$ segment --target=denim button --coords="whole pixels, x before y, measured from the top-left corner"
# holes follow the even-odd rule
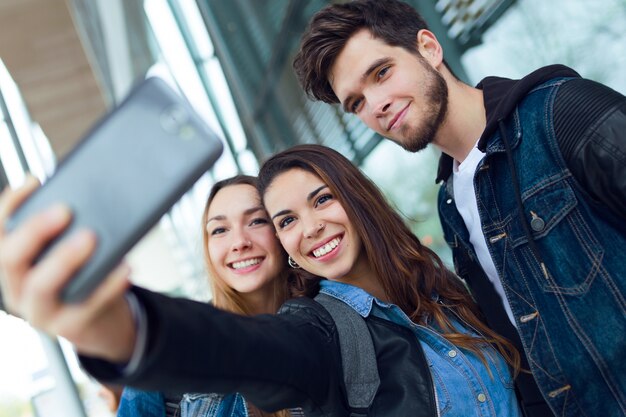
[[[485,394],[482,393],[477,396],[478,401],[482,403],[486,401],[486,397]]]
[[[538,217],[534,217],[531,221],[530,224],[533,231],[538,232],[542,231],[543,230],[545,226],[545,222],[542,218]]]
[[[448,352],[448,356],[452,358],[456,357],[457,355],[457,354],[456,350],[451,350]]]

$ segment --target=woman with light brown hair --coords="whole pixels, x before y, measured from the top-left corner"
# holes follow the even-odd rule
[[[243,315],[273,314],[286,299],[288,280],[290,272],[286,267],[286,256],[275,235],[274,229],[261,202],[256,188],[257,182],[254,176],[239,175],[217,182],[211,189],[202,216],[203,253],[212,291],[212,304],[220,309]],[[118,413],[119,417],[143,417],[164,416],[197,417],[292,417],[288,409],[272,413],[264,413],[247,401],[239,394],[220,395],[216,394],[188,393],[183,396],[125,388]],[[294,410],[294,415],[301,415]]]

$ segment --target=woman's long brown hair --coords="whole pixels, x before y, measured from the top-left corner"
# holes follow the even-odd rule
[[[238,175],[227,179],[216,182],[210,192],[205,205],[202,217],[203,251],[205,263],[210,280],[213,295],[212,304],[224,310],[243,315],[252,315],[251,310],[242,296],[236,291],[225,283],[225,281],[216,273],[209,256],[208,247],[209,235],[206,229],[208,217],[208,213],[212,202],[219,191],[227,187],[237,185],[249,185],[257,189],[257,178],[245,175]],[[288,289],[288,282],[291,278],[290,273],[286,266],[286,254],[283,252],[284,263],[285,267],[280,276],[273,280],[273,293],[275,310],[287,299]],[[252,407],[264,417],[290,417],[289,410],[283,410],[273,413],[266,413],[256,409],[252,404],[247,403],[248,407]]]
[[[481,348],[487,343],[493,344],[517,373],[520,360],[519,354],[512,344],[489,328],[481,319],[480,313],[462,281],[444,266],[442,261],[432,250],[422,245],[400,216],[389,204],[379,189],[356,167],[346,158],[336,151],[320,145],[299,145],[279,153],[267,160],[261,168],[258,179],[259,191],[262,197],[275,178],[282,173],[295,168],[303,169],[318,176],[329,188],[343,207],[361,238],[370,265],[389,299],[395,304],[415,323],[424,324],[426,319],[432,318],[440,329],[444,337],[452,343],[475,353],[485,362],[485,357]],[[456,330],[447,312],[451,312],[456,318],[477,332],[480,336],[472,336]],[[310,292],[310,288],[318,285],[319,279],[307,274],[300,273],[301,287]]]

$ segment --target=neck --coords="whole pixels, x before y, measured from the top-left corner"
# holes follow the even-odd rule
[[[486,117],[482,91],[461,82],[448,75],[446,79],[448,86],[448,110],[446,118],[433,143],[442,151],[461,163],[475,146],[486,126]]]
[[[380,282],[379,276],[375,274],[363,250],[359,260],[349,275],[345,276],[338,280],[340,282],[352,285],[360,288],[367,292],[378,299],[386,302],[390,302],[386,293]]]

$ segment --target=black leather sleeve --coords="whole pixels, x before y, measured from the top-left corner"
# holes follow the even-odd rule
[[[619,93],[601,84],[586,79],[574,79],[563,84],[557,94],[554,107],[554,117],[555,133],[566,164],[581,187],[595,202],[605,206],[618,218],[626,219],[626,97]]]
[[[96,379],[117,384],[134,386],[140,389],[183,393],[184,392],[221,393],[240,392],[252,403],[268,411],[300,406],[310,409],[322,408],[331,401],[339,401],[341,373],[340,356],[334,323],[326,311],[311,299],[298,299],[290,301],[281,309],[283,314],[245,317],[222,311],[204,303],[171,298],[138,288],[132,288],[145,309],[149,325],[147,350],[136,372],[128,376],[122,376],[115,365],[95,358],[81,357],[81,363]]]

